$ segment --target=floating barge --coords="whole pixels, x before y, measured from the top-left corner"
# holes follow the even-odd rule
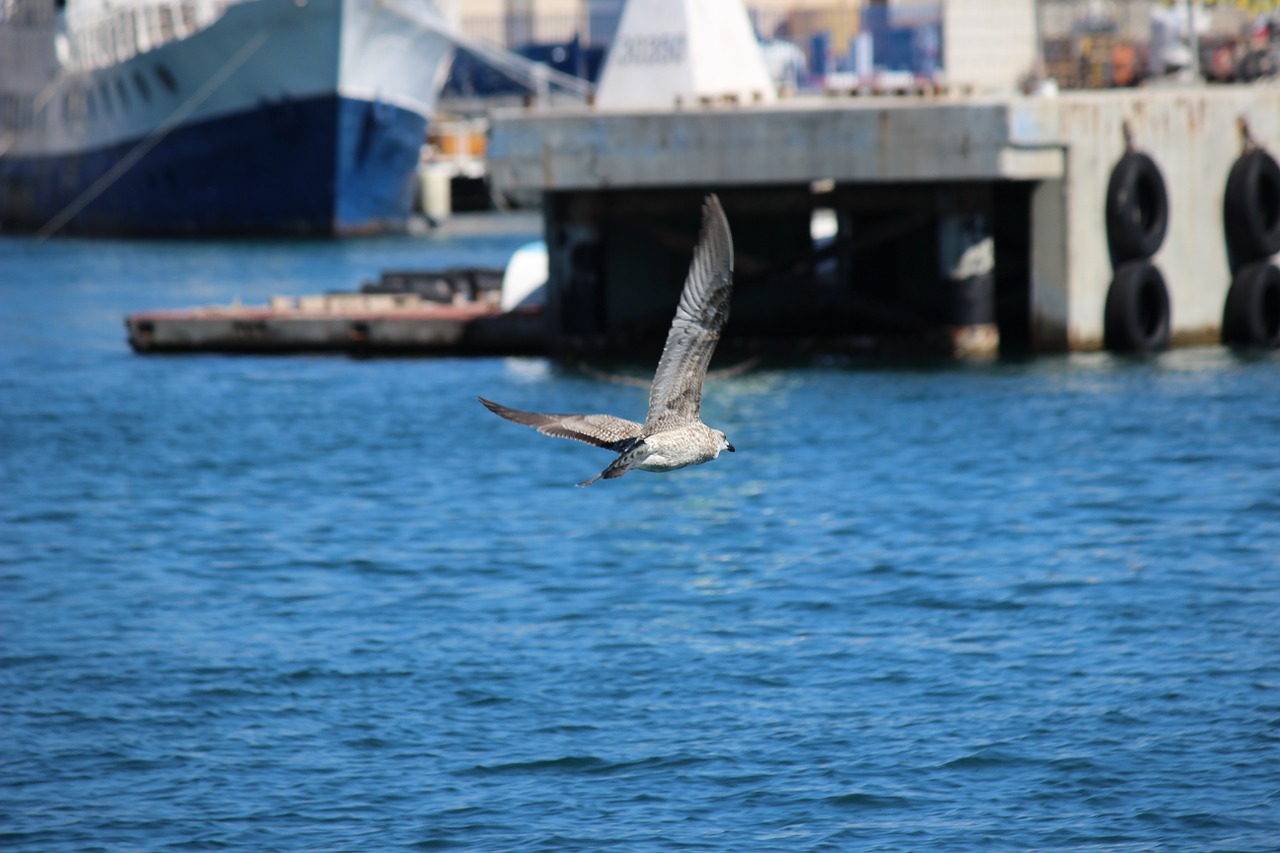
[[[456,271],[452,274],[384,273],[380,282],[358,292],[273,298],[268,305],[232,305],[140,312],[125,317],[129,346],[139,354],[192,353],[279,354],[334,353],[365,357],[385,355],[533,355],[545,353],[547,342],[543,309],[536,305],[503,309],[496,290],[483,287],[469,294],[466,289],[475,287],[475,274]]]

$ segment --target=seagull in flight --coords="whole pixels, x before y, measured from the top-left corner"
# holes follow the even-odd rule
[[[552,414],[521,411],[478,397],[483,406],[506,420],[537,429],[543,435],[571,439],[607,449],[620,455],[599,474],[577,485],[587,487],[598,480],[620,478],[632,469],[665,473],[716,459],[722,450],[735,451],[724,432],[702,424],[700,413],[702,388],[712,354],[728,317],[733,272],[733,249],[729,225],[717,196],[709,195],[704,204],[701,234],[651,387],[647,417],[643,424],[606,414]]]

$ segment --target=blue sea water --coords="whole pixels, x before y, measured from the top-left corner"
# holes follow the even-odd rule
[[[339,357],[137,357],[126,348],[121,320],[126,311],[350,288],[384,268],[502,261],[522,235],[299,243],[0,240],[0,848],[28,851],[311,850],[938,850],[1280,850],[1280,359],[1202,347],[1138,361],[1093,354],[981,365],[834,363],[771,365],[709,385],[703,413],[739,450],[701,468],[573,487],[608,463],[608,453],[511,426],[479,407],[476,393],[517,407],[643,415],[645,391],[535,359],[351,360]]]

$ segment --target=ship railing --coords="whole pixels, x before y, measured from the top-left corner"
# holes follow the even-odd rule
[[[68,33],[69,47],[68,65],[78,70],[89,70],[110,66],[155,49],[169,42],[185,38],[209,26],[221,17],[234,0],[172,0],[133,6],[111,8],[91,18],[76,21]]]

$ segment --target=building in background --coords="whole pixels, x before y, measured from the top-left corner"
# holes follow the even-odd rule
[[[1184,31],[1179,34],[1183,52],[1198,60],[1198,74],[1211,82],[1250,79],[1275,73],[1278,3],[1273,0],[1219,0],[1192,4],[1176,0],[748,0],[743,4],[766,53],[775,80],[787,90],[820,89],[831,75],[891,73],[944,82],[958,90],[1006,88],[1011,77],[1024,83],[1051,77],[1063,88],[1095,88],[1132,85],[1171,69],[1153,56],[1152,45],[1184,11],[1194,6],[1197,37],[1194,51]],[[624,0],[470,0],[462,18],[463,31],[523,53],[550,55],[551,46],[577,46],[594,58],[581,65],[594,81],[617,26]]]

